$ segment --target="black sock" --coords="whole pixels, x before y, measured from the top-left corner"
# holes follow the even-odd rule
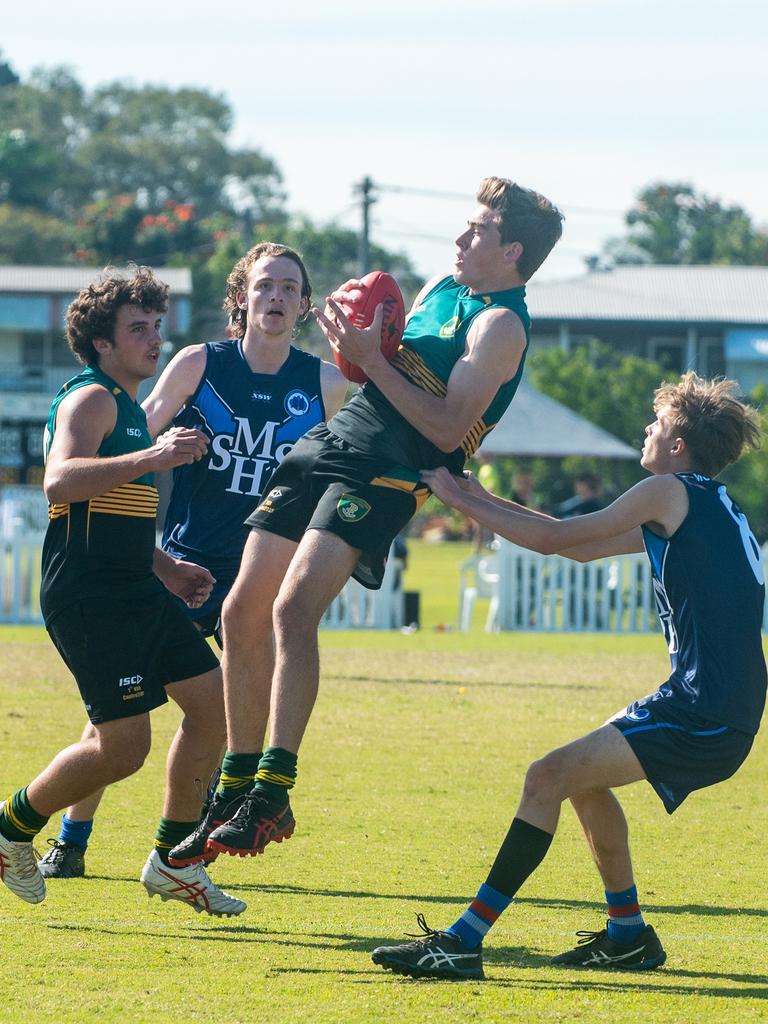
[[[513,897],[520,887],[539,865],[544,858],[553,839],[553,835],[516,817],[513,821],[497,855],[485,884],[508,897]]]

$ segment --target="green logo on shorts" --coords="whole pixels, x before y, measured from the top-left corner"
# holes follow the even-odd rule
[[[350,522],[358,521],[364,518],[371,510],[371,506],[364,500],[358,497],[349,495],[342,495],[337,504],[337,513],[342,520]]]

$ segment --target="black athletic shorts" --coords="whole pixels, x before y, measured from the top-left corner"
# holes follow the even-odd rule
[[[413,469],[392,464],[357,450],[322,425],[300,440],[270,478],[259,506],[245,522],[249,525],[299,542],[307,529],[326,529],[362,552],[352,576],[368,589],[378,589],[381,585],[387,558],[392,542],[431,493]]]
[[[624,736],[640,762],[648,780],[662,801],[668,813],[672,814],[692,791],[711,786],[732,776],[747,757],[754,740],[753,735],[705,719],[678,705],[673,705],[658,692],[634,702],[620,712],[610,721]]]
[[[91,722],[96,724],[143,714],[167,702],[166,684],[197,677],[217,667],[218,659],[196,627],[176,604],[171,594],[161,587],[156,594],[131,600],[129,594],[87,599],[66,607],[53,616],[46,627],[58,651],[74,676]]]

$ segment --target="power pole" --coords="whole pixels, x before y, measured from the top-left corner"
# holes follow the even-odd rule
[[[359,267],[358,268],[359,276],[362,277],[370,271],[370,254],[369,250],[370,228],[370,208],[377,199],[373,194],[374,184],[370,177],[366,175],[361,182],[354,187],[355,194],[360,195],[361,199],[361,232],[359,237],[358,258]]]

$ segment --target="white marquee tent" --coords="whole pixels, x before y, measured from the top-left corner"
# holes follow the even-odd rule
[[[480,455],[512,455],[524,457],[554,457],[577,456],[628,459],[639,459],[641,453],[557,401],[544,395],[531,386],[523,383],[506,411],[495,428],[481,444]]]

